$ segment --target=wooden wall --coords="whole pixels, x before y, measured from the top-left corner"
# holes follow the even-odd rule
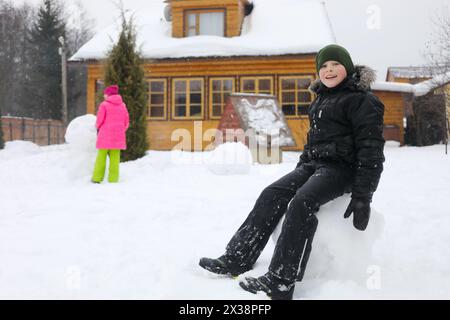
[[[398,93],[400,92],[384,91],[379,91],[377,90],[373,93],[378,96],[383,103],[385,107],[384,121],[385,125],[390,126],[394,126],[398,127],[401,146],[404,144],[404,131],[403,122],[405,107],[407,104],[408,94]]]
[[[235,78],[236,89],[240,88],[240,76],[274,76],[274,94],[278,94],[277,82],[280,75],[315,75],[315,59],[313,55],[297,55],[295,56],[265,57],[257,58],[251,57],[212,59],[173,59],[153,61],[148,61],[145,65],[145,73],[147,78],[166,78],[170,89],[171,79],[175,77],[202,77],[205,84],[209,83],[209,77],[216,77],[223,76]],[[148,133],[151,149],[160,150],[170,150],[179,143],[171,141],[172,132],[177,129],[185,129],[194,134],[194,120],[149,120]],[[95,114],[95,89],[96,79],[103,79],[103,67],[99,62],[88,64],[88,82],[87,113]],[[297,143],[297,147],[288,149],[297,150],[303,148],[305,135],[309,125],[307,115],[300,118],[288,120]],[[201,125],[204,131],[218,126],[220,120],[211,120],[206,113]],[[209,94],[207,85],[205,85],[204,99],[206,102],[205,109],[207,113],[208,109],[207,103]],[[168,119],[170,119],[171,95],[168,93]],[[201,146],[206,147],[210,142],[206,141]]]
[[[240,76],[273,76],[274,82],[274,94],[278,96],[279,89],[277,85],[280,76],[293,75],[316,75],[314,55],[288,55],[275,57],[246,57],[205,59],[170,59],[154,61],[145,61],[145,74],[148,79],[157,78],[167,79],[168,87],[168,102],[167,111],[168,115],[166,120],[148,120],[148,135],[151,150],[171,150],[179,141],[171,141],[172,134],[176,129],[187,130],[194,137],[195,126],[201,125],[203,133],[195,135],[198,140],[208,129],[218,128],[219,120],[210,120],[208,101],[209,94],[208,87],[210,77],[233,77],[235,81],[236,91],[240,92]],[[205,115],[202,121],[186,120],[172,120],[171,115],[171,82],[174,77],[200,77],[204,79],[205,87],[204,95],[205,107]],[[386,106],[385,115],[385,123],[391,125],[397,125],[401,132],[401,141],[403,145],[403,119],[404,101],[401,93],[379,91],[374,94],[377,94]],[[103,79],[103,66],[97,62],[91,62],[88,67],[87,113],[95,114],[95,89],[96,79]],[[298,146],[284,149],[288,150],[302,150],[305,143],[306,133],[309,129],[309,123],[307,115],[293,118],[286,118]],[[202,141],[202,148],[206,147],[211,141]]]

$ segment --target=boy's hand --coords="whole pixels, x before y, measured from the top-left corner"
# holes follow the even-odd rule
[[[348,218],[353,213],[354,215],[353,220],[353,224],[355,228],[363,232],[367,227],[370,217],[371,208],[370,207],[370,200],[359,199],[353,198],[350,203],[344,215],[344,218]]]

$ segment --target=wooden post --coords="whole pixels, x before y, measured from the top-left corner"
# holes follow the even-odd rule
[[[32,139],[33,143],[36,143],[35,134],[35,128],[36,124],[34,120],[33,122],[32,129]]]
[[[63,125],[67,127],[68,117],[67,95],[67,63],[65,45],[65,40],[62,36],[58,39],[61,44],[61,46],[59,50],[59,52],[61,56],[61,60],[62,82],[62,117]]]
[[[49,145],[51,144],[51,126],[50,121],[48,121],[47,130],[48,128],[47,133],[48,146]]]
[[[25,140],[25,128],[26,124],[25,122],[25,118],[22,117],[22,121],[21,125],[22,124],[21,126],[22,140],[26,141]]]
[[[58,124],[56,127],[56,144],[60,144],[60,138],[59,133],[61,125]]]

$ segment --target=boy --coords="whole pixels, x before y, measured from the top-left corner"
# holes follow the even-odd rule
[[[223,255],[217,259],[202,258],[199,263],[202,268],[217,274],[226,274],[235,276],[251,270],[282,216],[286,215],[267,274],[257,278],[247,277],[239,283],[243,289],[253,293],[264,292],[273,299],[292,299],[296,281],[302,281],[311,249],[311,245],[318,223],[316,214],[322,205],[342,195],[347,191],[352,190],[352,199],[344,215],[347,219],[353,212],[353,225],[359,230],[366,230],[370,216],[370,202],[378,184],[383,167],[384,157],[383,121],[384,107],[378,98],[370,92],[370,85],[376,78],[373,70],[364,66],[354,66],[348,50],[338,45],[332,44],[321,49],[316,58],[316,67],[319,78],[309,88],[318,95],[309,108],[310,129],[307,136],[307,143],[295,169],[263,190],[248,217],[229,242]]]

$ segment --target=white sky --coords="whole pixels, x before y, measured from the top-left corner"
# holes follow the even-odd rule
[[[347,48],[350,52],[355,63],[367,64],[379,71],[379,80],[385,80],[387,66],[399,66],[422,65],[426,63],[424,56],[427,42],[432,38],[433,30],[432,18],[439,12],[447,12],[450,16],[450,8],[447,4],[449,0],[325,0],[330,18],[338,43]],[[119,0],[78,0],[83,4],[90,14],[96,21],[96,29],[100,30],[114,21],[118,11],[115,4]],[[164,1],[162,0],[122,0],[126,8],[137,9],[150,1]],[[14,3],[20,4],[24,2],[39,4],[43,0],[13,0]],[[315,27],[311,26],[312,33]]]

